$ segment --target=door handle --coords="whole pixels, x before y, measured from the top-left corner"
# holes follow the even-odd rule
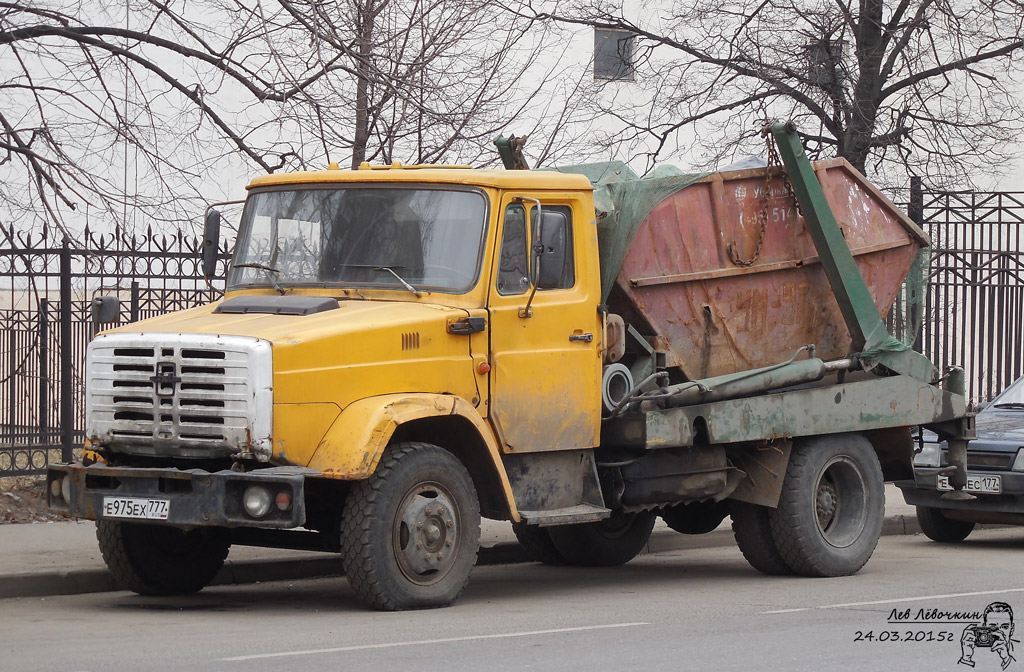
[[[484,317],[465,317],[448,323],[447,328],[448,333],[452,334],[465,335],[477,333],[484,331],[486,327],[486,321]]]
[[[572,334],[568,337],[570,342],[586,342],[588,343],[593,341],[593,333],[583,333],[581,334]]]

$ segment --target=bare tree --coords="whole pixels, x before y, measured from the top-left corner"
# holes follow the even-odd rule
[[[70,0],[30,3],[0,1],[0,219],[20,226],[38,220],[67,229],[65,222],[81,223],[81,211],[122,225],[129,220],[193,222],[201,201],[211,198],[210,182],[221,176],[325,164],[349,156],[354,167],[365,159],[383,160],[480,162],[491,158],[490,138],[511,124],[526,128],[552,156],[573,146],[564,138],[570,120],[591,111],[579,95],[563,101],[554,119],[537,114],[544,89],[564,81],[565,74],[557,64],[545,68],[539,58],[542,42],[530,24],[482,0],[257,0],[124,0],[119,6]]]
[[[552,143],[572,120],[594,114],[588,99],[580,95],[556,98],[563,114],[560,124],[531,112],[548,98],[549,89],[579,76],[561,65],[564,48],[545,43],[538,26],[498,7],[490,0],[281,0],[283,7],[314,37],[321,62],[347,61],[354,76],[332,76],[317,83],[318,104],[296,112],[296,117],[309,133],[322,139],[325,152],[350,154],[353,169],[365,160],[433,163],[452,157],[463,163],[491,162],[495,156],[489,141],[512,122],[523,124],[549,147],[572,151],[579,143]]]
[[[656,8],[642,7],[631,17],[601,0],[533,5],[530,0],[516,7],[521,16],[573,25],[629,31],[635,41],[641,68],[637,78],[649,95],[638,103],[620,96],[604,110],[625,125],[617,139],[632,143],[654,161],[676,142],[695,137],[689,149],[705,148],[704,157],[710,164],[752,143],[759,119],[786,117],[795,119],[815,152],[845,157],[860,170],[905,182],[907,173],[927,175],[931,183],[969,184],[978,171],[996,171],[1024,126],[1019,68],[1024,42],[1024,6],[1017,0],[859,0],[734,0],[682,0]]]
[[[237,154],[258,170],[270,172],[286,165],[296,149],[287,142],[258,140],[240,114],[247,106],[283,103],[301,95],[308,85],[331,71],[321,63],[308,68],[293,54],[278,64],[289,76],[270,70],[272,29],[254,10],[214,2],[197,12],[155,0],[129,0],[114,13],[69,0],[44,5],[0,2],[0,60],[4,65],[0,88],[0,166],[0,198],[6,217],[18,224],[38,219],[62,227],[73,211],[90,210],[93,216],[124,219],[129,209],[142,208],[149,219],[187,219],[181,206],[202,193],[201,182],[224,155]]]

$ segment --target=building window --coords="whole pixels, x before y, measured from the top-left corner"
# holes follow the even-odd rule
[[[634,81],[635,69],[635,46],[636,36],[628,31],[608,29],[594,29],[594,79]]]

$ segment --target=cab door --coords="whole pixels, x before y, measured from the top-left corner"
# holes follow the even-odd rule
[[[584,225],[593,228],[593,215],[585,219],[581,207],[569,199],[542,201],[542,210],[564,214],[567,259],[555,287],[535,291],[528,315],[525,311],[532,290],[529,251],[537,228],[537,202],[529,197],[510,194],[503,197],[498,244],[489,293],[491,380],[491,404],[489,416],[506,452],[532,452],[596,447],[599,438],[601,367],[600,355],[601,323],[597,309],[598,277],[580,277],[596,266],[596,260],[589,264],[584,243],[594,244],[582,234]]]

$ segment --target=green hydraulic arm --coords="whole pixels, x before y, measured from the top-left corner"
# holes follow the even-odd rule
[[[518,137],[511,135],[507,137],[503,136],[499,136],[493,141],[498,150],[502,162],[505,169],[510,170],[529,170],[529,166],[523,154],[523,149],[526,142],[526,136]]]
[[[778,146],[784,166],[827,277],[852,338],[852,354],[867,370],[880,364],[892,372],[908,375],[923,382],[932,382],[935,377],[934,367],[929,360],[890,335],[851,253],[797,134],[794,122],[775,121],[768,129]]]

